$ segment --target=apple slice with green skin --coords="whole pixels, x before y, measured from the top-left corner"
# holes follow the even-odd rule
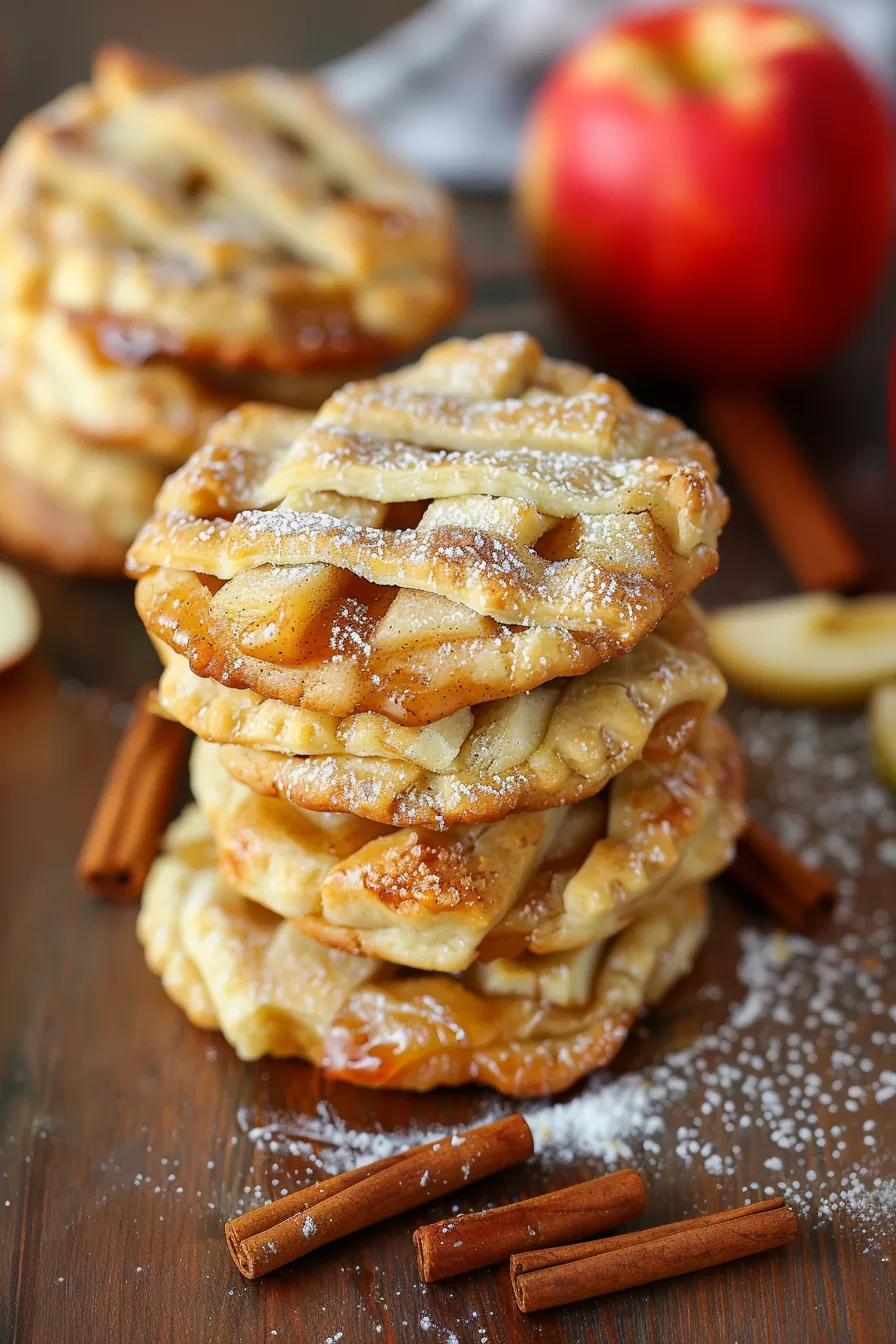
[[[872,692],[868,709],[868,717],[874,763],[881,780],[896,793],[896,680],[877,685]]]
[[[710,641],[714,657],[732,683],[763,699],[786,705],[833,706],[861,702],[877,683],[896,677],[896,595],[872,596],[850,599],[827,593],[807,593],[788,597],[722,609],[710,615]]]
[[[10,566],[0,564],[0,673],[15,665],[30,652],[37,640],[40,628],[40,618],[38,606],[31,589],[22,575]]]

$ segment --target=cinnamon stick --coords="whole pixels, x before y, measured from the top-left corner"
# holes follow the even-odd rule
[[[626,1169],[540,1196],[480,1212],[450,1218],[417,1229],[414,1235],[418,1264],[425,1282],[434,1282],[505,1260],[515,1252],[551,1246],[609,1229],[641,1214],[647,1204],[643,1179],[634,1170]]]
[[[339,1238],[436,1199],[483,1178],[526,1160],[533,1152],[532,1134],[522,1116],[512,1115],[494,1123],[436,1141],[327,1180],[228,1222],[224,1230],[230,1252],[242,1275],[253,1280]]]
[[[148,870],[156,854],[161,833],[168,819],[190,736],[178,722],[156,716],[150,709],[154,688],[145,686],[137,694],[131,719],[112,759],[76,865],[77,878],[88,890],[107,900],[132,900],[140,895]]]
[[[825,913],[829,912],[836,900],[836,887],[833,879],[821,870],[808,867],[800,858],[780,844],[773,834],[751,818],[739,840],[735,859],[729,871],[736,883],[778,917],[791,929],[805,932]]]
[[[794,1240],[797,1219],[781,1198],[774,1199],[711,1215],[600,1240],[513,1256],[509,1265],[516,1303],[523,1312],[542,1310],[695,1271],[768,1250]]]
[[[867,561],[826,496],[811,467],[773,403],[757,392],[716,388],[704,394],[702,411],[709,435],[730,462],[761,519],[774,545],[801,587],[810,590],[841,590],[856,587],[867,575]]]

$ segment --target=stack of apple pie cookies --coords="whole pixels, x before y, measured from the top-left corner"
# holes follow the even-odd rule
[[[0,542],[64,571],[120,574],[126,548],[148,516],[165,475],[201,445],[212,422],[248,397],[314,409],[348,378],[373,373],[428,340],[455,313],[461,298],[452,209],[445,195],[391,162],[336,112],[314,80],[265,68],[194,77],[118,47],[106,47],[96,57],[91,84],[72,89],[19,125],[0,156]]]
[[[164,660],[157,708],[196,733],[191,769],[195,802],[170,828],[145,890],[138,929],[150,965],[194,1023],[220,1028],[242,1057],[295,1054],[360,1085],[420,1089],[475,1080],[515,1095],[558,1091],[615,1055],[636,1015],[688,971],[709,927],[705,883],[724,867],[744,818],[738,747],[716,713],[725,692],[689,594],[717,565],[717,538],[728,511],[710,448],[673,418],[639,407],[614,380],[547,358],[531,336],[506,334],[440,344],[403,371],[342,387],[313,415],[249,404],[219,420],[204,446],[167,481],[129,556],[138,609]]]

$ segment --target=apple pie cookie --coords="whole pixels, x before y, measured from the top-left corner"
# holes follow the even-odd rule
[[[576,676],[630,650],[717,565],[717,537],[728,511],[709,448],[671,419],[640,408],[611,380],[547,359],[532,337],[514,334],[444,343],[404,372],[346,388],[326,402],[309,427],[284,412],[250,406],[219,423],[208,445],[168,481],[129,555],[129,572],[139,577],[137,606],[149,632],[185,656],[196,674],[263,696],[341,716],[370,710],[411,726],[447,717],[455,710],[533,689],[558,676]]]
[[[464,977],[409,972],[373,958],[351,956],[305,937],[297,925],[237,895],[223,882],[214,865],[214,845],[193,810],[169,830],[168,852],[156,861],[145,890],[137,929],[150,966],[161,978],[166,992],[198,1027],[219,1027],[242,1059],[294,1055],[318,1065],[326,1076],[370,1087],[422,1091],[476,1080],[512,1095],[538,1095],[562,1090],[614,1057],[641,1009],[659,1000],[690,968],[707,932],[707,901],[701,886],[686,886],[656,903],[617,936],[573,953],[476,969]]]
[[[194,796],[214,836],[220,871],[234,891],[300,923],[303,931],[333,947],[428,970],[461,971],[475,961],[571,949],[613,934],[672,886],[713,878],[726,864],[744,819],[740,758],[729,730],[716,720],[705,725],[694,744],[669,761],[634,763],[592,800],[481,825],[464,824],[439,833],[421,827],[387,828],[351,815],[313,813],[259,794],[232,779],[222,767],[218,747],[197,741],[190,769]]]
[[[333,107],[313,79],[264,69],[194,77],[117,46],[107,46],[96,55],[90,84],[72,89],[19,124],[0,156],[0,434],[10,405],[24,404],[47,442],[60,435],[88,456],[97,450],[134,457],[138,476],[153,462],[170,471],[200,446],[213,422],[248,398],[314,410],[348,378],[367,377],[432,334],[456,313],[463,296],[452,209],[443,193],[391,162]],[[62,569],[120,572],[124,548],[114,542],[122,514],[50,491],[29,471],[2,464],[3,481],[15,503],[0,520],[3,540]],[[151,510],[149,498],[122,540],[128,544]]]
[[[155,353],[236,365],[343,372],[379,366],[419,343],[455,314],[461,298],[453,217],[445,195],[389,160],[335,109],[315,80],[266,68],[198,76],[164,66],[112,45],[97,54],[91,84],[73,89],[24,121],[10,138],[0,168],[0,225],[7,286],[17,297],[39,293],[49,306],[78,316],[85,327],[141,364]]]
[[[226,745],[221,756],[227,769],[257,792],[285,798],[303,808],[353,813],[389,825],[419,825],[440,830],[455,823],[495,820],[517,810],[531,811],[570,803],[597,793],[613,776],[643,756],[651,759],[676,754],[722,701],[726,685],[710,660],[653,634],[631,652],[578,678],[560,679],[504,700],[459,710],[447,718],[419,727],[407,727],[374,712],[339,717],[305,710],[195,676],[184,659],[162,645],[164,667],[157,698],[163,711],[206,739]]]

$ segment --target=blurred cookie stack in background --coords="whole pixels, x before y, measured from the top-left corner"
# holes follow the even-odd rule
[[[348,378],[375,371],[426,340],[455,314],[462,297],[451,207],[444,195],[388,160],[336,111],[313,80],[264,68],[196,78],[114,46],[96,57],[91,85],[74,88],[17,127],[0,157],[0,543],[69,573],[119,573],[128,544],[148,515],[165,475],[194,452],[217,417],[248,397],[313,408]]]
[[[547,358],[531,336],[504,334],[434,346],[417,365],[337,391],[315,416],[250,404],[222,419],[203,448],[168,481],[129,555],[138,609],[164,660],[157,708],[198,734],[191,765],[195,804],[173,825],[147,884],[138,928],[150,964],[194,1023],[220,1027],[242,1056],[298,1055],[361,1085],[420,1089],[477,1079],[511,1094],[557,1092],[616,1054],[637,1014],[688,971],[709,927],[705,882],[725,866],[744,818],[739,756],[730,732],[715,716],[726,686],[707,654],[700,614],[687,597],[717,565],[717,537],[728,511],[710,448],[673,418],[640,408],[614,380]]]

